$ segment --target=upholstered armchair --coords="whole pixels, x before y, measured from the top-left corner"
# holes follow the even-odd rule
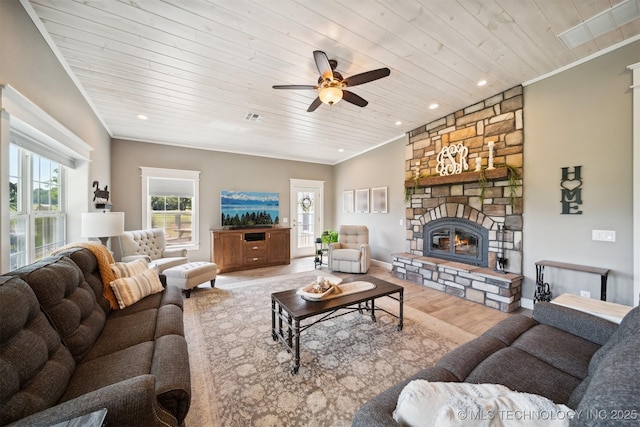
[[[369,232],[367,226],[349,225],[342,225],[339,230],[338,242],[329,244],[328,253],[328,266],[330,270],[351,273],[366,273],[370,266]]]
[[[125,231],[120,237],[121,262],[130,262],[136,259],[143,258],[158,268],[159,272],[188,262],[187,254],[187,250],[183,248],[167,248],[165,236],[163,229],[150,229],[144,230]]]

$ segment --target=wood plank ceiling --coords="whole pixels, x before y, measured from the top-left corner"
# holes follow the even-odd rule
[[[385,143],[417,127],[507,89],[543,75],[640,34],[640,20],[636,20],[573,49],[566,48],[556,35],[613,6],[621,0],[166,0],[105,1],[101,0],[20,0],[68,67],[112,136],[117,138],[328,164],[335,164]],[[343,101],[332,106],[322,105],[313,114],[305,111],[318,94],[314,91],[273,90],[271,85],[292,84],[315,85],[319,76],[311,54],[317,48],[338,61],[337,70],[345,77],[381,67],[391,68],[391,76],[355,87],[351,90],[370,102],[364,109]],[[258,114],[260,120],[246,120],[247,114]],[[477,82],[484,79],[488,84],[479,88]],[[439,108],[428,109],[435,102]]]

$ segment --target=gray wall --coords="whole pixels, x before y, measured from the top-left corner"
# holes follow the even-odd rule
[[[404,136],[394,141],[349,160],[343,162],[334,166],[335,192],[335,214],[334,229],[339,230],[339,226],[348,224],[365,225],[369,228],[372,258],[376,260],[391,263],[391,254],[406,251],[406,237],[404,221],[406,216],[404,198],[405,148],[408,141],[408,137]],[[342,203],[343,191],[368,188],[370,190],[376,187],[387,187],[387,195],[388,213],[344,213]]]
[[[78,164],[77,168],[68,174],[72,196],[67,198],[69,214],[67,236],[68,241],[80,241],[80,213],[92,209],[91,201],[92,193],[91,183],[95,180],[99,180],[101,185],[110,184],[110,136],[94,113],[49,47],[35,25],[19,2],[1,0],[0,5],[0,83],[11,86],[95,149],[91,154],[91,163]],[[0,173],[5,174],[8,145],[3,142],[2,147]],[[0,234],[3,252],[8,249],[8,234],[3,232],[9,227],[1,227]],[[9,192],[2,192],[2,206],[6,206]],[[8,269],[8,264],[0,266],[0,270]],[[1,213],[8,217],[8,211]],[[8,135],[3,129],[2,135]]]
[[[631,305],[633,304],[632,173],[632,74],[626,67],[640,60],[640,42],[636,42],[576,67],[525,87],[525,153],[524,179],[525,183],[524,206],[524,272],[526,277],[522,292],[525,298],[532,298],[535,284],[535,262],[545,259],[612,269],[608,283],[608,301]],[[567,292],[579,294],[581,290],[588,290],[593,298],[600,298],[599,276],[547,268],[544,279],[551,284],[554,296]],[[560,194],[561,168],[582,165],[583,201],[581,215],[561,215]],[[590,232],[595,229],[616,231],[616,243],[592,241]]]
[[[325,181],[325,204],[324,208],[325,228],[333,223],[333,190],[332,166],[324,165],[185,148],[114,139],[112,143],[111,158],[113,167],[111,192],[115,211],[125,211],[125,230],[141,229],[141,189],[140,166],[160,168],[192,170],[200,171],[200,228],[199,232],[200,250],[189,252],[189,259],[193,261],[204,261],[211,259],[209,229],[220,227],[220,190],[261,191],[278,192],[280,196],[280,217],[290,217],[290,178]]]

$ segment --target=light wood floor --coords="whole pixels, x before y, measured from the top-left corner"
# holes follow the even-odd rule
[[[531,311],[521,308],[511,313],[503,313],[497,310],[434,290],[429,288],[398,279],[392,276],[389,270],[373,265],[367,273],[384,280],[400,285],[405,288],[404,297],[405,304],[473,334],[479,335],[493,326],[500,321],[515,314],[531,315]],[[220,274],[216,281],[216,286],[222,287],[226,284],[263,277],[309,271],[314,271],[313,257],[293,259],[289,265],[262,268],[258,269]],[[319,274],[332,274],[340,277],[341,274],[330,272],[325,265],[315,271]]]

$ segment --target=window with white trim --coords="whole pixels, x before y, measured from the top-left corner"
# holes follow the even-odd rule
[[[63,194],[65,175],[65,167],[58,163],[47,158],[24,149],[11,143],[9,149],[10,221],[10,271],[46,257],[55,249],[64,245],[66,237],[66,217]]]
[[[191,249],[199,248],[198,229],[198,215],[199,171],[179,170],[141,167],[142,173],[143,216],[142,221],[145,228],[164,228],[167,246],[184,247]]]

